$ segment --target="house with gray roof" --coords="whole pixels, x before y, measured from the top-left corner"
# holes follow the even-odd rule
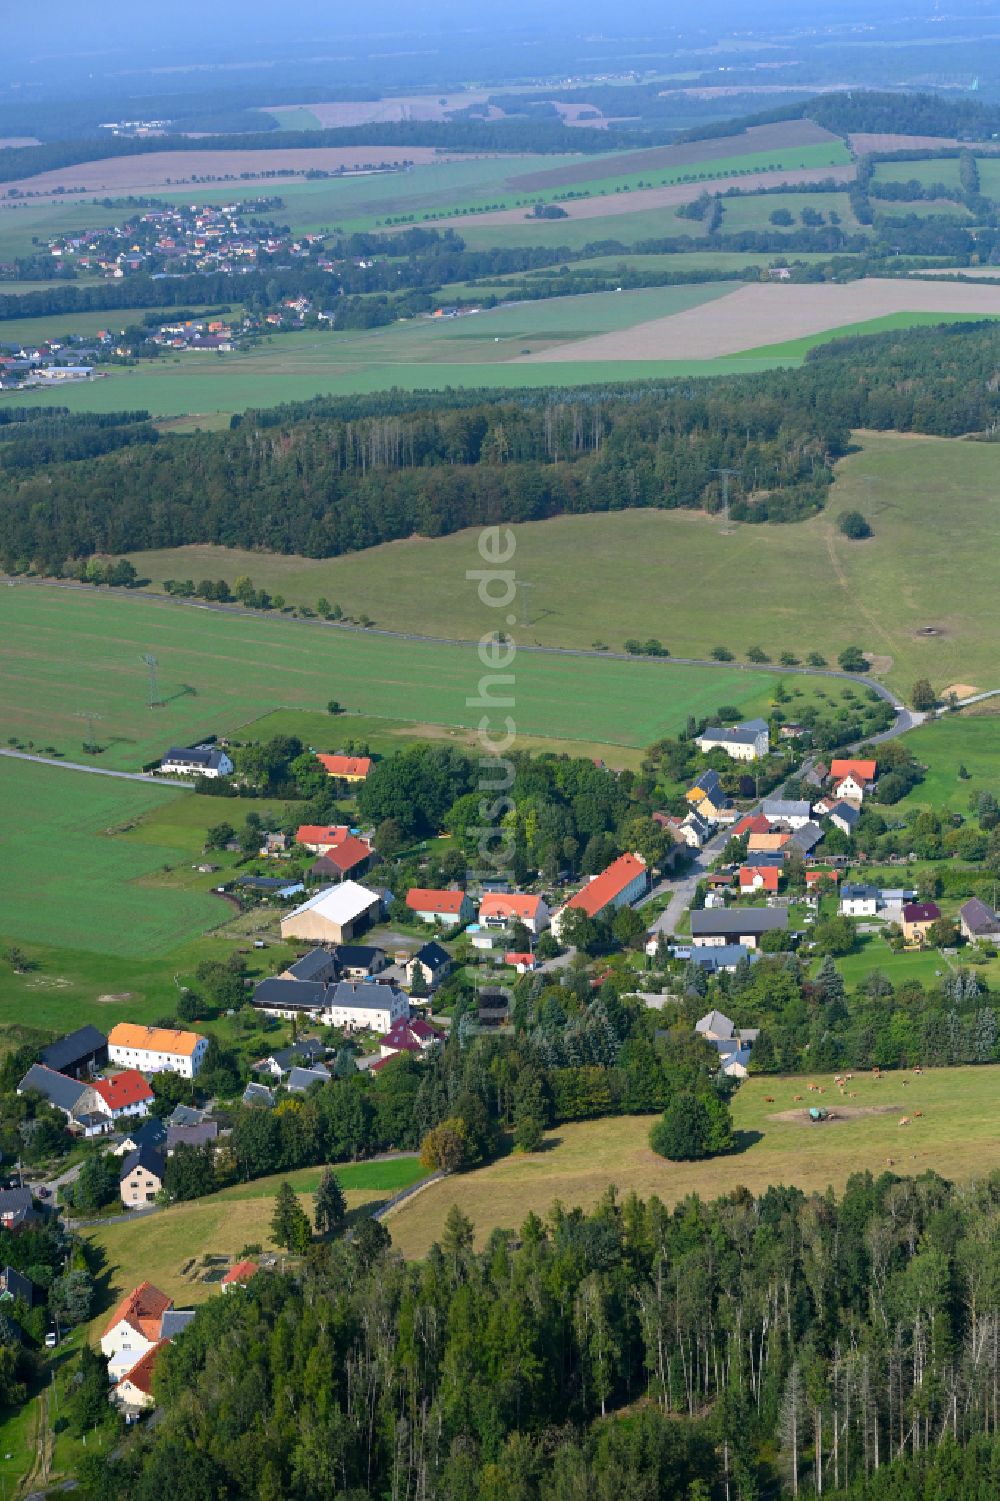
[[[743,722],[733,727],[710,726],[696,740],[699,750],[706,754],[715,749],[722,749],[734,760],[750,761],[767,756],[769,749],[769,732],[766,720],[759,718]]]
[[[34,1296],[34,1285],[30,1278],[8,1265],[0,1269],[0,1303],[15,1300],[20,1298],[31,1308]]]
[[[785,908],[733,907],[733,908],[692,911],[690,916],[692,940],[695,947],[735,944],[754,949],[765,932],[788,932],[788,913]]]
[[[828,814],[830,821],[846,835],[851,836],[856,828],[861,816],[860,810],[850,803],[842,800],[836,803]]]
[[[746,960],[753,964],[761,957],[758,951],[739,944],[723,944],[691,948],[688,955],[689,961],[710,974],[721,972],[734,972],[741,961]]]
[[[1000,915],[984,902],[977,898],[972,898],[964,903],[958,911],[961,932],[968,941],[988,940],[1000,937]]]
[[[786,852],[796,847],[804,854],[808,854],[823,839],[823,831],[820,825],[810,820],[793,830],[785,847]]]
[[[106,1036],[92,1025],[85,1025],[41,1050],[40,1061],[44,1066],[61,1074],[81,1079],[106,1066],[108,1062],[108,1041]]]
[[[342,1028],[349,1031],[370,1030],[380,1033],[388,1032],[396,1021],[409,1018],[409,1005],[407,995],[394,986],[370,981],[342,981],[328,991],[322,1018],[326,1025]]]
[[[263,1014],[285,1020],[305,1018],[317,1019],[324,1008],[328,987],[325,981],[293,978],[272,977],[263,980],[256,986],[251,1001],[253,1008]]]
[[[5,1229],[15,1229],[38,1220],[40,1216],[35,1206],[31,1190],[25,1186],[0,1191],[0,1226]]]
[[[191,1309],[171,1309],[164,1310],[161,1321],[160,1330],[160,1340],[174,1339],[187,1328],[196,1315],[197,1310]]]
[[[334,952],[323,948],[314,948],[299,958],[284,971],[281,978],[303,982],[319,982],[325,984],[335,979],[337,971],[337,960]]]
[[[772,823],[780,823],[794,830],[799,828],[810,821],[811,813],[811,806],[808,800],[798,800],[773,798],[764,800],[762,807],[763,815]]]
[[[17,1087],[17,1095],[23,1095],[30,1092],[39,1094],[52,1106],[64,1114],[71,1125],[78,1125],[82,1117],[101,1113],[102,1102],[94,1089],[88,1084],[78,1079],[71,1078],[41,1064],[35,1064],[28,1070]]]
[[[304,1093],[313,1085],[319,1083],[325,1084],[330,1082],[330,1075],[325,1067],[318,1065],[310,1068],[296,1066],[291,1069],[285,1081],[285,1086],[291,1093]]]

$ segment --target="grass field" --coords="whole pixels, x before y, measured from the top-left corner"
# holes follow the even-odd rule
[[[917,181],[923,188],[939,183],[955,188],[960,187],[959,162],[958,157],[937,159],[931,158],[912,160],[881,162],[875,164],[873,177],[876,182],[904,182]],[[985,165],[980,161],[980,173]],[[888,200],[875,200],[883,203]]]
[[[178,1307],[193,1307],[221,1294],[217,1283],[204,1283],[198,1264],[185,1273],[184,1266],[205,1256],[225,1256],[235,1260],[247,1245],[256,1244],[267,1250],[275,1250],[270,1227],[272,1200],[282,1180],[291,1182],[298,1192],[302,1206],[312,1220],[312,1196],[321,1170],[309,1169],[239,1186],[201,1200],[174,1205],[152,1216],[115,1222],[84,1232],[103,1259],[104,1269],[100,1282],[101,1312],[91,1323],[91,1335],[98,1336],[114,1303],[143,1280],[149,1280],[174,1299]],[[349,1215],[384,1201],[399,1189],[387,1183],[362,1186],[374,1168],[394,1164],[358,1164],[360,1183],[354,1187],[351,1167],[336,1168],[345,1189]]]
[[[5,650],[0,665],[6,732],[66,750],[82,760],[79,706],[88,706],[100,713],[101,765],[134,768],[161,754],[164,748],[209,733],[227,732],[277,707],[320,709],[334,696],[349,710],[441,725],[476,726],[484,712],[467,701],[476,699],[482,668],[475,648],[401,641],[369,632],[351,632],[324,625],[203,610],[88,590],[29,585],[0,591],[0,628]],[[528,734],[639,746],[726,702],[757,713],[774,689],[774,678],[733,668],[690,668],[646,660],[630,662],[523,653],[516,659],[516,723]],[[163,707],[148,709],[142,652],[158,656]],[[476,567],[476,553],[470,544],[455,586],[465,588],[465,566]],[[475,636],[496,626],[493,617],[479,621]],[[662,623],[649,612],[646,630]]]
[[[544,1216],[557,1198],[566,1206],[592,1206],[610,1183],[644,1197],[655,1193],[670,1205],[695,1192],[710,1200],[744,1185],[757,1194],[773,1183],[795,1184],[808,1192],[842,1187],[852,1172],[869,1170],[876,1174],[889,1166],[900,1175],[934,1170],[950,1178],[983,1175],[1000,1167],[1000,1136],[995,1129],[1000,1067],[937,1069],[922,1075],[888,1074],[877,1083],[868,1075],[856,1077],[849,1087],[857,1097],[841,1101],[830,1076],[752,1078],[742,1084],[732,1104],[735,1127],[750,1143],[743,1151],[702,1163],[672,1164],[654,1155],[647,1143],[654,1116],[626,1117],[561,1126],[548,1134],[547,1149],[535,1155],[514,1154],[476,1172],[441,1180],[389,1215],[387,1222],[395,1245],[407,1256],[420,1257],[439,1236],[448,1207],[455,1202],[475,1223],[477,1244],[482,1245],[495,1226],[518,1228],[530,1210]],[[774,1114],[806,1109],[817,1100],[835,1111],[839,1105],[885,1111],[816,1126],[772,1120]],[[897,1121],[916,1110],[925,1112],[902,1131]],[[826,1087],[825,1096],[812,1096],[805,1087],[814,1081]]]
[[[983,689],[1000,686],[1000,625],[993,602],[993,559],[1000,542],[1000,454],[993,445],[864,433],[859,450],[842,462],[826,509],[819,517],[791,526],[743,526],[724,538],[715,522],[701,513],[633,511],[561,518],[514,527],[518,571],[532,581],[532,624],[514,638],[560,646],[589,646],[597,638],[617,647],[630,635],[658,634],[676,656],[703,656],[717,643],[739,653],[759,642],[775,659],[785,649],[801,657],[814,648],[832,659],[850,641],[893,660],[886,679],[905,694],[917,676],[928,675],[939,690],[962,680]],[[317,560],[206,548],[132,554],[138,570],[153,579],[251,576],[256,583],[311,606],[322,594],[355,617],[366,613],[384,627],[468,638],[480,629],[478,608],[463,579],[472,532],[432,540],[414,539],[335,559]],[[852,544],[835,527],[840,511],[857,507],[872,520],[874,537]],[[738,620],[733,614],[733,580],[754,579],[754,588],[741,593]],[[917,633],[928,624],[939,632],[931,638]]]
[[[62,945],[123,957],[159,954],[219,923],[229,912],[205,892],[168,887],[155,879],[164,864],[172,864],[187,852],[157,840],[157,831],[143,839],[131,839],[116,831],[182,796],[177,791],[100,777],[87,777],[69,770],[0,758],[0,798],[5,810],[2,842],[9,856],[0,865],[0,929],[20,942],[51,942],[57,935]]]
[[[923,779],[898,806],[902,809],[915,806],[968,814],[970,795],[987,790],[1000,797],[1000,716],[995,713],[991,716],[949,715],[913,731],[905,742],[916,758],[928,768]],[[964,766],[968,774],[968,779],[959,779],[959,766]],[[994,710],[1000,708],[1000,698],[994,702]]]
[[[724,233],[740,233],[750,230],[786,231],[790,233],[802,229],[801,217],[803,210],[812,209],[822,214],[825,225],[830,223],[831,210],[839,215],[840,225],[845,231],[855,232],[859,227],[846,192],[756,194],[749,192],[744,196],[722,197],[724,209],[722,229]],[[795,222],[788,226],[772,225],[770,218],[771,212],[783,208],[791,213]]]

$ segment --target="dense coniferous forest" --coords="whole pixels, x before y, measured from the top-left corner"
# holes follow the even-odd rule
[[[822,507],[835,460],[846,451],[852,427],[952,435],[992,431],[1000,405],[996,382],[997,333],[988,325],[955,325],[834,342],[817,350],[801,370],[744,377],[574,392],[442,395],[419,398],[394,392],[359,403],[307,402],[258,424],[251,413],[226,433],[155,437],[143,422],[114,434],[96,424],[92,448],[82,425],[72,435],[74,462],[55,463],[54,435],[32,450],[31,423],[44,417],[39,408],[6,429],[16,446],[0,484],[0,557],[8,568],[53,570],[96,551],[115,552],[207,542],[329,557],[415,534],[436,537],[469,525],[634,507],[711,507],[716,504],[720,466],[741,471],[732,514],[748,522],[793,521]],[[128,430],[134,440],[110,453]]]
[[[1000,1472],[997,1396],[1000,1379],[1000,1178],[959,1190],[931,1173],[905,1180],[888,1173],[852,1177],[841,1197],[773,1186],[758,1200],[744,1189],[711,1203],[689,1198],[673,1208],[609,1191],[591,1213],[554,1206],[545,1222],[533,1214],[474,1251],[472,1225],[453,1207],[427,1260],[407,1266],[362,1222],[354,1242],[320,1243],[287,1275],[263,1273],[246,1290],[213,1299],[162,1357],[155,1377],[161,1420],[121,1456],[94,1455],[82,1467],[86,1495],[144,1501],[180,1495],[200,1501],[392,1497],[448,1501],[682,1501],[738,1500],[822,1492],[838,1501],[886,1501],[897,1497],[968,1501],[995,1495]]]

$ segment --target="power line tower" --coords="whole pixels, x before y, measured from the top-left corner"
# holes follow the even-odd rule
[[[77,711],[75,716],[84,720],[87,726],[86,735],[83,745],[84,752],[92,753],[97,749],[94,734],[94,723],[101,720],[103,716],[90,708]]]
[[[158,662],[154,655],[148,652],[142,654],[141,659],[147,668],[148,676],[148,705],[151,709],[161,705],[162,701],[160,697],[158,685]]]
[[[729,497],[729,483],[731,478],[739,476],[740,470],[729,468],[719,468],[714,471],[722,477],[723,499],[723,523],[722,530],[723,534],[730,534],[733,529],[730,524]]]

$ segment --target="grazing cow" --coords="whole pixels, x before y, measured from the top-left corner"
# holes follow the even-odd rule
[[[910,1122],[910,1117],[901,1117],[898,1123],[899,1127],[907,1126]]]
[[[763,1098],[765,1103],[774,1103],[774,1097],[767,1096]]]
[[[919,1118],[923,1116],[923,1112],[919,1110],[914,1112],[914,1118]]]
[[[803,1095],[797,1095],[793,1097],[795,1102],[799,1102],[803,1099]]]

